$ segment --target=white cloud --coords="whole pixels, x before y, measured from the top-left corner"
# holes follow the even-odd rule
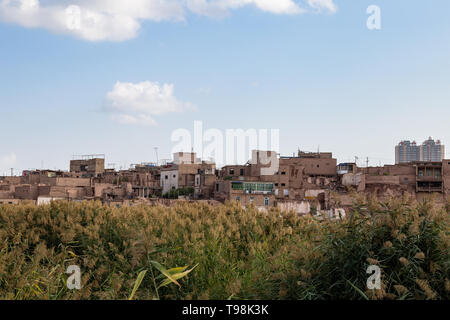
[[[307,12],[307,8],[313,8],[320,11],[325,10],[332,12],[336,12],[336,6],[332,0],[306,0],[305,8],[294,0],[144,0],[13,0],[0,0],[0,21],[7,22],[30,28],[43,28],[55,33],[73,35],[89,41],[122,41],[136,37],[141,26],[142,21],[146,20],[157,21],[184,21],[188,10],[196,14],[214,17],[222,17],[228,15],[230,10],[238,9],[247,6],[253,6],[260,10],[275,14],[299,14]]]
[[[334,2],[333,0],[308,0],[308,5],[313,8],[318,10],[319,11],[327,11],[331,13],[335,13],[337,11],[337,7]]]
[[[134,124],[155,125],[154,116],[164,115],[170,113],[180,113],[186,111],[195,111],[196,107],[190,103],[180,101],[174,96],[174,84],[165,84],[161,85],[156,82],[145,81],[140,83],[129,83],[117,82],[112,90],[106,94],[106,110],[112,114],[112,119],[120,123],[129,124]]]
[[[8,22],[31,28],[44,28],[56,33],[73,35],[91,41],[122,41],[136,37],[140,26],[140,21],[145,19],[156,21],[169,20],[178,21],[184,19],[184,9],[178,1],[172,0],[161,1],[157,0],[132,0],[128,1],[118,0],[40,0],[0,0],[0,21]]]
[[[263,11],[278,14],[299,14],[306,11],[292,0],[217,0],[213,1],[201,0],[187,0],[187,6],[189,10],[197,14],[209,16],[224,16],[229,14],[228,10],[233,9],[237,9],[248,5],[252,5]]]

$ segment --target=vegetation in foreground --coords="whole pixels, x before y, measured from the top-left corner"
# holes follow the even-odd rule
[[[201,203],[181,203],[169,208],[161,206],[138,206],[130,208],[113,208],[96,203],[56,202],[46,206],[22,205],[0,205],[0,298],[5,299],[443,299],[450,299],[450,203],[443,207],[435,205],[431,199],[417,204],[407,199],[394,199],[386,204],[357,197],[353,211],[342,221],[318,221],[312,217],[298,217],[293,214],[282,214],[275,209],[268,213],[261,213],[254,207],[243,209],[237,203],[214,207]],[[67,277],[66,270],[69,265],[78,265],[81,269],[82,290],[69,290],[66,285]],[[378,265],[381,269],[381,290],[368,290],[366,284],[369,275],[366,271],[369,265]]]

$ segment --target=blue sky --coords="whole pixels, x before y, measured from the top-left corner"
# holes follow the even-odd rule
[[[155,161],[154,147],[159,147],[160,159],[168,159],[172,148],[171,133],[178,128],[193,130],[194,120],[202,120],[205,128],[232,129],[280,129],[281,153],[288,156],[298,149],[332,151],[340,162],[369,156],[370,164],[394,163],[394,145],[404,139],[422,141],[431,136],[450,145],[450,38],[450,1],[362,0],[315,0],[311,3],[286,0],[283,8],[268,6],[259,0],[237,7],[221,7],[218,14],[205,13],[198,7],[171,8],[141,10],[121,16],[130,17],[129,22],[107,22],[107,29],[91,30],[87,27],[78,33],[70,33],[45,15],[59,12],[50,0],[42,0],[31,21],[19,11],[8,11],[12,1],[0,0],[0,135],[0,176],[12,167],[18,171],[33,168],[67,169],[73,154],[106,153],[106,162],[124,166],[134,163]],[[382,30],[368,30],[366,9],[370,4],[381,7]],[[144,101],[135,101],[127,94],[142,87],[150,92]],[[36,0],[12,0],[20,4],[36,5]],[[138,8],[152,0],[129,1]],[[104,10],[103,0],[97,0],[96,10]],[[83,1],[73,1],[83,9]],[[148,121],[140,121],[141,113]],[[327,7],[332,2],[334,9]]]

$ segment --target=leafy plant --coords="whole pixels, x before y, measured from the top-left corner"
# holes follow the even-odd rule
[[[182,286],[176,281],[185,277],[195,269],[198,265],[198,264],[191,269],[187,270],[188,267],[181,267],[173,268],[168,270],[163,266],[159,263],[155,261],[150,261],[151,265],[153,265],[162,274],[155,278],[152,269],[150,269],[152,274],[156,295],[159,300],[159,294],[158,289],[159,289],[173,283],[180,287]],[[135,283],[131,294],[128,300],[132,300],[140,286],[148,270],[145,270],[140,272],[137,278]],[[158,287],[155,280],[159,280],[163,279]]]
[[[147,270],[143,270],[145,271],[140,272],[137,278],[135,283],[131,294],[128,300],[133,300],[134,297],[142,282],[147,272]]]

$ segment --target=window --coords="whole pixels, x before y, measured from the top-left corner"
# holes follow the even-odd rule
[[[257,184],[255,183],[246,183],[244,189],[250,191],[250,192],[258,190],[257,189]]]
[[[256,190],[259,191],[265,191],[265,185],[263,184],[257,184]]]
[[[275,185],[277,188],[279,184],[277,183],[275,183]]]
[[[232,190],[243,190],[244,188],[244,184],[241,182],[232,182]]]
[[[240,169],[240,176],[244,176],[244,169]]]
[[[283,171],[282,173],[281,171],[281,175],[286,175],[286,172]]]
[[[176,178],[176,175],[173,175],[173,178]]]
[[[266,197],[264,200],[264,204],[265,206],[269,206],[270,204],[270,198]]]
[[[219,192],[219,184],[216,184],[216,192]]]
[[[282,183],[281,186],[284,187],[287,185],[284,183]]]
[[[168,175],[165,175],[165,179],[167,180],[168,179]]]
[[[274,187],[274,183],[257,183],[243,182],[233,181],[231,185],[232,190],[239,190],[248,191],[249,193],[260,192],[272,192]]]
[[[230,169],[229,172],[230,175],[234,175],[234,169]]]

